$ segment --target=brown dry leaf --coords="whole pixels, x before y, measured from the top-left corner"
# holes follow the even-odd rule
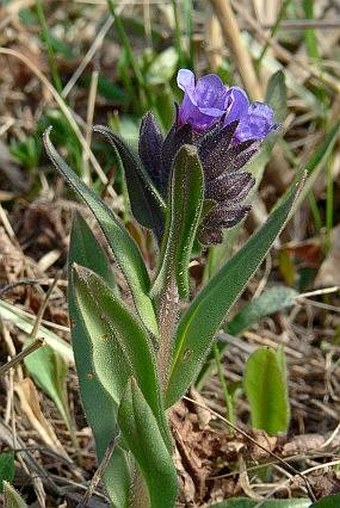
[[[332,229],[331,236],[331,248],[322,264],[320,268],[314,284],[315,287],[322,287],[340,285],[340,224]]]
[[[30,378],[26,378],[15,386],[15,390],[19,397],[22,409],[26,416],[41,438],[54,452],[63,457],[69,462],[72,462],[55,433],[52,427],[43,414],[40,407],[38,391]]]

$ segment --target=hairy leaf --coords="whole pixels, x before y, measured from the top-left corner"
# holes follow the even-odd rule
[[[85,268],[77,266],[73,272],[73,281],[75,289],[76,303],[91,342],[95,373],[118,406],[128,379],[131,375],[135,377],[162,430],[163,436],[168,446],[170,441],[163,409],[154,351],[146,331],[135,316],[128,310],[101,278],[91,271]]]
[[[168,278],[175,274],[180,297],[187,297],[189,289],[188,267],[192,249],[201,215],[204,196],[204,180],[202,167],[195,147],[190,145],[184,145],[178,152],[173,164],[165,240],[161,265],[153,290],[156,294],[161,292],[165,286]]]
[[[149,296],[150,282],[146,267],[141,254],[136,244],[123,225],[120,221],[100,198],[90,189],[85,184],[72,170],[65,162],[58,153],[51,142],[49,136],[51,128],[44,132],[44,141],[47,152],[55,167],[65,178],[70,186],[73,188],[89,207],[95,216],[111,248],[117,262],[125,277],[131,291],[137,311],[141,319],[147,328],[157,337],[158,327],[152,302]]]
[[[139,223],[145,227],[153,230],[157,238],[160,239],[162,235],[164,227],[164,223],[165,205],[160,195],[145,171],[138,156],[125,144],[125,142],[110,129],[104,126],[94,126],[94,131],[104,135],[109,142],[117,152],[123,164],[124,171],[129,195],[132,212]]]
[[[76,214],[73,223],[71,235],[69,257],[69,276],[68,301],[71,325],[72,342],[79,381],[81,397],[87,420],[93,432],[98,458],[102,460],[107,448],[117,433],[117,404],[104,387],[95,371],[92,340],[76,306],[75,290],[71,273],[71,267],[75,262],[91,269],[109,283],[114,290],[115,284],[111,269],[103,251],[86,222],[80,215]],[[131,481],[131,465],[128,458],[128,453],[117,446],[105,471],[104,482],[114,508],[125,508],[128,504]]]
[[[150,506],[152,508],[169,508],[174,507],[177,493],[177,476],[171,455],[165,444],[157,421],[141,390],[137,384],[135,378],[130,378],[119,408],[118,419],[119,425],[125,440],[135,458],[142,473],[148,490]]]
[[[169,380],[167,396],[167,405],[172,405],[184,394],[187,388],[198,374],[199,370],[211,347],[214,336],[219,329],[229,310],[247,283],[261,263],[277,236],[285,225],[301,185],[294,183],[284,198],[271,214],[268,220],[250,239],[234,257],[214,276],[197,296],[181,319],[178,327],[171,371]]]

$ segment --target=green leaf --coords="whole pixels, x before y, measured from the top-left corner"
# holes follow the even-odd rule
[[[193,245],[200,220],[204,196],[204,179],[203,170],[198,155],[196,147],[189,145],[183,145],[177,154],[173,164],[166,230],[161,266],[153,288],[153,294],[160,294],[166,285],[168,278],[175,274],[180,296],[184,298],[188,295],[189,287],[188,267]]]
[[[282,286],[275,286],[266,290],[257,298],[251,301],[240,310],[224,327],[225,332],[233,336],[238,335],[260,321],[263,318],[293,305],[298,292],[293,289]],[[215,366],[215,361],[211,362],[207,361],[201,369],[196,385],[198,389],[203,385],[212,367]],[[219,341],[217,346],[220,353],[227,347],[228,343]],[[209,357],[213,358],[212,353]]]
[[[52,399],[69,430],[72,432],[72,422],[69,409],[66,385],[66,377],[68,373],[68,368],[61,356],[53,350],[50,346],[46,344],[34,352],[24,358],[24,364],[38,386]],[[25,347],[31,344],[26,342]]]
[[[70,242],[69,265],[73,262],[90,269],[102,277],[105,281],[114,291],[118,291],[112,268],[102,247],[97,240],[85,219],[77,212],[74,213]]]
[[[90,189],[83,182],[68,166],[58,153],[51,142],[49,135],[51,129],[47,129],[44,134],[44,141],[47,152],[55,167],[65,178],[70,186],[73,188],[89,207],[95,216],[104,234],[120,268],[124,275],[131,291],[137,311],[146,327],[157,337],[158,332],[158,326],[152,302],[149,296],[150,282],[146,267],[141,254],[135,242],[125,229],[120,221],[100,198]]]
[[[3,487],[4,481],[11,482],[13,480],[15,472],[14,454],[11,450],[10,452],[4,452],[0,453],[0,493],[4,492],[3,491]]]
[[[11,484],[6,481],[3,482],[4,506],[7,508],[27,508],[27,504],[25,502],[19,494],[14,488]]]
[[[310,508],[339,508],[340,504],[340,494],[336,494],[332,495],[326,496],[317,501],[317,502],[312,504]]]
[[[162,430],[164,439],[170,447],[170,440],[161,397],[154,350],[146,331],[135,316],[134,317],[101,278],[87,268],[76,266],[73,272],[73,282],[75,290],[77,307],[91,342],[95,374],[118,406],[129,377],[135,377]]]
[[[99,460],[103,459],[105,452],[111,441],[117,433],[117,404],[103,386],[95,372],[95,368],[93,360],[93,348],[91,339],[76,306],[75,291],[71,274],[71,267],[75,262],[90,268],[110,284],[114,288],[114,282],[111,269],[103,251],[93,235],[87,224],[80,215],[76,214],[74,218],[71,234],[69,257],[68,296],[68,301],[71,325],[72,341],[80,389],[80,393],[87,420],[92,429],[96,446],[97,453]],[[105,471],[104,482],[114,508],[125,508],[128,504],[131,482],[131,467],[127,453],[117,446]]]
[[[148,489],[149,499],[151,508],[169,508],[174,507],[177,493],[177,476],[172,457],[164,443],[163,438],[156,419],[141,390],[137,384],[135,378],[130,378],[119,408],[118,419],[119,425],[125,440],[135,458],[142,473]]]
[[[298,294],[294,289],[283,286],[276,286],[264,291],[260,296],[259,296],[246,305],[242,310],[238,312],[226,326],[226,331],[232,335],[237,335],[257,323],[263,318],[293,305]]]
[[[167,406],[174,404],[185,392],[188,387],[198,374],[200,368],[210,350],[215,334],[219,329],[229,310],[249,280],[254,274],[269,250],[275,239],[284,226],[301,186],[301,183],[294,183],[284,198],[271,214],[267,221],[248,241],[242,248],[208,283],[196,297],[181,319],[177,331],[171,371],[169,379],[167,398]]]
[[[290,414],[287,390],[287,383],[284,370],[282,367],[282,360],[273,349],[266,347],[261,347],[250,355],[245,368],[244,383],[246,393],[250,406],[252,425],[255,428],[264,430],[270,435],[286,432],[289,424]]]
[[[30,335],[33,329],[36,319],[36,315],[32,315],[26,312],[22,309],[8,302],[0,300],[0,318],[11,322],[21,330]],[[49,345],[57,352],[68,362],[73,363],[74,359],[71,345],[47,328],[43,326],[40,326],[37,333],[37,336],[43,338],[46,342]]]
[[[141,225],[152,230],[158,239],[162,236],[164,225],[165,205],[163,200],[151,181],[144,169],[137,155],[125,144],[123,140],[110,129],[104,126],[96,125],[93,130],[105,136],[111,145],[117,152],[123,164],[124,171],[130,200],[131,209],[134,216]]]
[[[261,506],[261,508],[307,508],[311,507],[310,500],[308,499],[288,499],[268,500],[259,502],[257,501],[245,498],[234,498],[212,505],[211,508],[256,508],[257,506]]]

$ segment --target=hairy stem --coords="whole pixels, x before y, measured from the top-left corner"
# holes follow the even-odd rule
[[[129,505],[132,508],[146,508],[150,506],[148,493],[146,485],[142,475],[140,471],[136,470],[134,479],[133,490],[131,498]]]
[[[172,352],[173,339],[177,321],[178,313],[179,299],[177,285],[174,277],[172,276],[168,281],[163,293],[160,297],[159,308],[159,319],[160,341],[160,345],[157,357],[158,369],[162,388],[165,391],[167,385]]]

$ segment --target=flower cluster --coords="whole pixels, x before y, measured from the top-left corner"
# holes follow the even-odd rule
[[[276,127],[273,120],[273,111],[268,105],[259,102],[249,103],[246,93],[239,87],[226,88],[218,76],[211,74],[200,78],[195,85],[195,77],[191,70],[182,69],[178,72],[177,83],[180,89],[184,91],[185,95],[179,111],[179,123],[183,125],[188,123],[198,132],[206,130],[223,117],[223,125],[228,125],[235,121],[239,122],[234,134],[234,142],[239,142],[251,139],[256,140],[262,140]]]
[[[151,112],[146,114],[142,122],[139,141],[139,157],[155,186],[163,197],[167,197],[169,178],[173,161],[178,150],[184,144],[194,144],[197,148],[204,172],[205,182],[205,199],[212,201],[213,205],[203,219],[199,233],[199,240],[203,245],[221,243],[223,239],[222,229],[234,226],[246,215],[250,208],[249,204],[244,204],[244,199],[255,182],[253,176],[248,172],[242,171],[244,167],[258,150],[261,143],[270,132],[278,128],[273,119],[273,111],[268,105],[259,102],[249,103],[247,96],[243,90],[237,87],[226,88],[217,75],[206,75],[196,82],[194,74],[190,70],[180,69],[177,78],[178,87],[185,92],[183,101],[176,111],[175,123],[164,138]]]

